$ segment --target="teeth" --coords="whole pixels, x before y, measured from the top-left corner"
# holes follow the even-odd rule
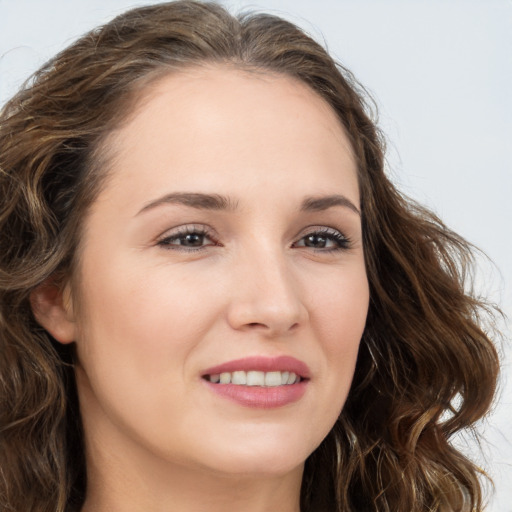
[[[301,379],[294,372],[282,371],[284,372],[276,371],[269,372],[255,371],[235,371],[233,372],[225,372],[218,374],[213,374],[206,377],[211,383],[243,385],[250,386],[273,387],[284,385],[288,385],[300,382]]]
[[[291,372],[290,373],[288,379],[287,384],[292,384],[296,381],[297,377],[295,373]]]
[[[236,371],[232,373],[231,382],[232,383],[238,385],[243,385],[247,384],[247,379],[246,372],[242,371]]]
[[[271,372],[265,373],[265,386],[270,387],[278,386],[281,385],[281,372],[277,371],[273,372]]]
[[[246,384],[249,386],[264,386],[265,382],[265,376],[264,372],[254,371],[251,371],[247,372],[247,380]]]
[[[223,384],[229,384],[231,381],[231,374],[227,372],[220,374],[220,383]]]

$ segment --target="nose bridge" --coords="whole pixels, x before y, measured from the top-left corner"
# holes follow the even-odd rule
[[[234,288],[229,313],[229,320],[232,326],[237,329],[258,329],[269,335],[283,335],[304,321],[307,317],[307,310],[304,304],[299,284],[294,278],[292,269],[282,247],[275,244],[251,244],[249,249],[239,256],[236,270],[234,274]]]

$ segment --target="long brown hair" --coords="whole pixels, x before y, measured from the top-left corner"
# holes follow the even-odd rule
[[[73,272],[83,216],[108,174],[108,150],[102,144],[110,131],[121,122],[145,84],[156,77],[188,66],[214,63],[287,75],[304,82],[331,105],[348,134],[358,161],[366,265],[371,291],[371,302],[352,387],[342,414],[325,440],[306,462],[301,499],[302,511],[477,511],[483,508],[478,468],[449,443],[452,434],[472,426],[490,408],[498,371],[497,353],[481,322],[487,308],[466,290],[466,279],[471,276],[472,250],[468,243],[445,227],[432,213],[403,197],[384,175],[383,139],[370,116],[363,92],[348,70],[335,63],[322,47],[289,22],[266,14],[232,15],[215,3],[178,1],[132,10],[86,35],[45,65],[3,109],[0,118],[0,509],[8,511],[79,511],[85,495],[87,481],[71,351],[57,343],[35,322],[28,299],[32,290],[45,281],[56,287]]]

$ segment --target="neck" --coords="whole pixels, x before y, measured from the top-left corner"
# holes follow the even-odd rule
[[[176,469],[167,472],[167,477],[163,480],[152,475],[136,474],[119,479],[112,474],[107,478],[92,475],[88,480],[88,494],[82,512],[134,512],[142,510],[150,510],[154,512],[194,512],[206,510],[210,512],[224,512],[228,510],[242,510],[246,512],[269,512],[277,510],[281,512],[300,512],[300,479],[287,477],[266,478],[248,475],[240,476],[228,476],[200,474],[195,471],[187,471],[182,468]],[[302,470],[296,474],[301,477]]]
[[[87,453],[87,497],[81,512],[137,512],[141,510],[150,510],[154,512],[194,512],[206,510],[210,512],[224,512],[228,510],[242,510],[246,512],[300,512],[300,491],[303,469],[302,465],[283,475],[239,474],[226,474],[204,468],[182,466],[162,460],[146,460],[126,451],[106,453],[104,447],[101,452]]]

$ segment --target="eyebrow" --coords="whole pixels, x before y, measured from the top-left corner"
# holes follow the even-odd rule
[[[163,196],[145,205],[137,214],[137,215],[157,207],[164,204],[179,204],[190,207],[203,210],[226,211],[235,211],[238,207],[238,201],[235,201],[228,197],[218,194],[190,193],[189,192],[175,192]],[[337,206],[345,207],[360,215],[360,212],[353,202],[343,195],[335,194],[334,195],[318,196],[308,196],[303,200],[299,209],[302,212],[316,212],[326,210],[332,207]]]
[[[192,193],[186,192],[177,192],[173,193],[167,194],[147,204],[139,211],[137,215],[164,204],[179,204],[197,209],[210,210],[226,210],[233,211],[237,209],[238,203],[225,196],[217,194]]]
[[[315,197],[315,196],[306,197],[303,201],[301,205],[300,211],[305,211],[309,212],[314,211],[322,211],[335,206],[340,206],[348,208],[357,214],[361,215],[359,210],[352,201],[349,200],[346,196],[335,194],[336,195],[319,196]]]

